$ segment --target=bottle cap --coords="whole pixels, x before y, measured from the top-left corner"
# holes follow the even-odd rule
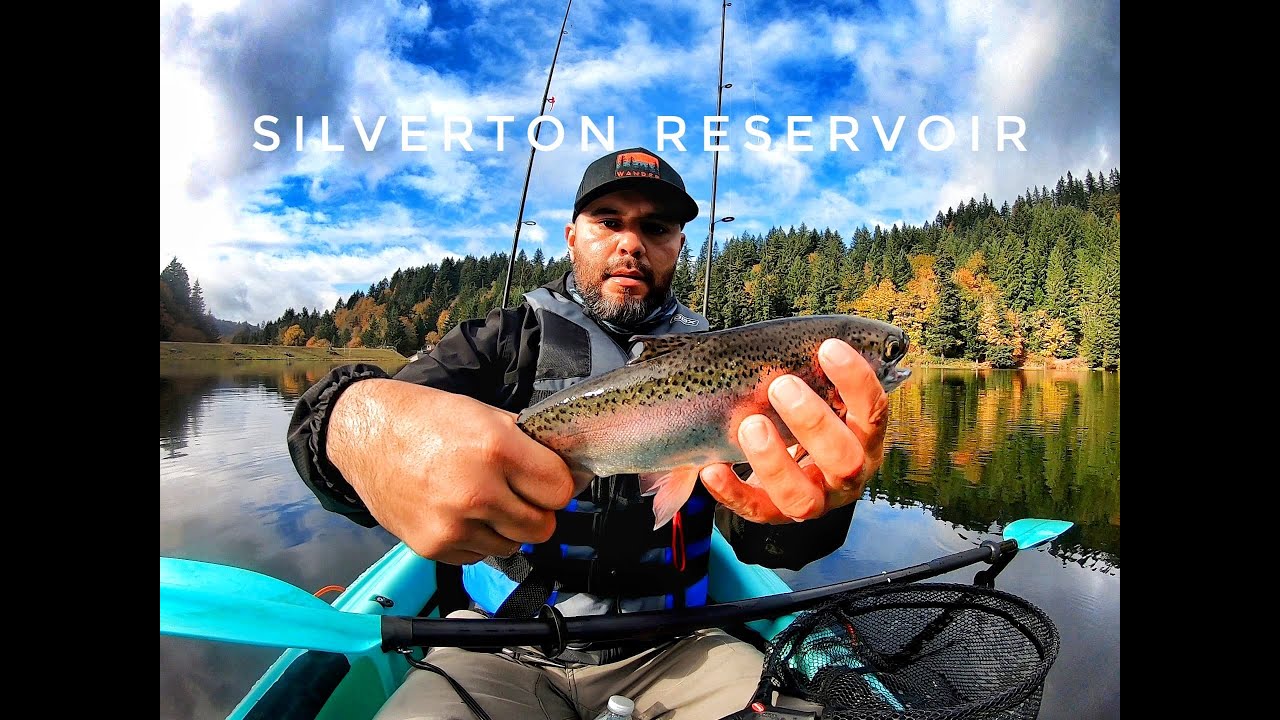
[[[616,715],[629,716],[634,712],[634,702],[630,699],[624,696],[618,695],[612,695],[608,702],[608,710]]]

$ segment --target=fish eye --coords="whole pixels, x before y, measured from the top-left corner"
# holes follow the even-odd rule
[[[896,338],[891,338],[885,342],[884,346],[883,359],[886,361],[891,361],[896,360],[899,356],[902,346]]]

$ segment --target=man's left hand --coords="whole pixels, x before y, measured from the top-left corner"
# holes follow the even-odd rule
[[[799,442],[788,448],[774,424],[764,415],[751,415],[739,425],[738,440],[754,473],[743,483],[727,463],[704,467],[700,479],[716,500],[747,520],[759,523],[779,524],[817,518],[830,511],[856,501],[883,461],[883,443],[887,419],[888,398],[870,365],[857,351],[841,340],[829,339],[818,350],[821,367],[837,390],[846,410],[843,419],[803,381],[789,374],[773,379],[768,390],[771,405]]]

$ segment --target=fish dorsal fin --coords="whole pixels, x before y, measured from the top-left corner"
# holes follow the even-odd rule
[[[637,335],[632,338],[633,343],[643,343],[643,349],[640,354],[629,361],[627,365],[633,365],[673,351],[689,345],[696,341],[698,335],[687,333],[679,333],[659,336],[645,335]]]

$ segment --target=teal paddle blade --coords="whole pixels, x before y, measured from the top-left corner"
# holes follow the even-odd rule
[[[1053,540],[1073,526],[1071,521],[1029,518],[1017,520],[1008,524],[1004,529],[1003,536],[1005,540],[1012,539],[1016,541],[1020,550],[1030,549],[1039,545]]]
[[[279,579],[253,571],[214,563],[176,558],[160,557],[160,579],[162,586],[179,587],[242,596],[259,600],[286,603],[309,607],[330,608],[329,604],[313,594]]]
[[[238,568],[171,558],[161,558],[160,587],[160,634],[270,647],[307,649],[352,654],[364,653],[381,647],[381,616],[341,612],[306,591],[274,578]]]

